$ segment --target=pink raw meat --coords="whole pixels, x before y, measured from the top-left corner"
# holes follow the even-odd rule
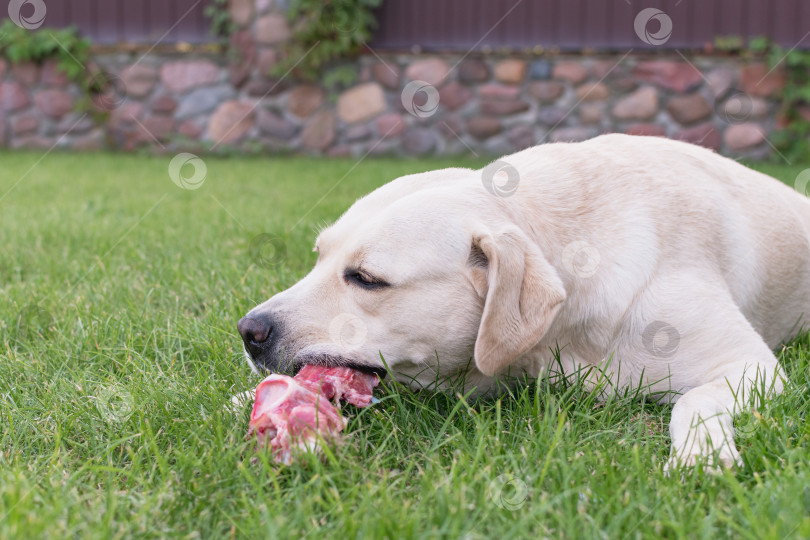
[[[271,374],[257,386],[255,401],[250,421],[249,435],[255,434],[261,446],[269,443],[277,461],[287,464],[291,462],[291,452],[294,448],[309,450],[316,448],[320,439],[327,441],[336,440],[347,423],[329,399],[342,399],[359,407],[366,407],[371,401],[373,389],[379,382],[379,377],[348,368],[325,368],[308,364],[294,378],[285,375]]]

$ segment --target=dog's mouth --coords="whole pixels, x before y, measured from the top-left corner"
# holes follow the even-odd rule
[[[305,365],[312,365],[329,368],[343,367],[360,372],[377,375],[382,381],[387,375],[387,371],[385,368],[363,364],[342,356],[336,355],[318,354],[316,355],[307,355],[295,358],[293,362],[293,375],[297,374]]]

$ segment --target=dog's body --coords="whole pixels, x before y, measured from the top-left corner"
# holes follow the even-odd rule
[[[314,364],[344,364],[383,371],[382,355],[393,377],[419,387],[433,387],[463,374],[467,384],[484,391],[496,387],[494,375],[545,374],[558,348],[564,372],[595,366],[619,387],[644,385],[675,403],[670,427],[674,462],[690,464],[713,449],[724,464],[738,461],[731,416],[748,398],[754,385],[781,391],[777,361],[772,350],[801,331],[810,298],[810,202],[780,182],[699,147],[657,138],[606,135],[583,143],[540,145],[501,159],[517,189],[501,195],[493,170],[446,169],[399,178],[360,200],[318,238],[319,261],[311,273],[294,286],[255,308],[239,325],[252,361],[271,370]]]

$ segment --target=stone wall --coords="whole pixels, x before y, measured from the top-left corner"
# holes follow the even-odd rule
[[[239,29],[232,35],[232,55],[151,53],[143,57],[133,53],[98,54],[96,63],[116,78],[113,91],[90,105],[105,114],[86,114],[77,109],[82,93],[51,65],[11,65],[0,58],[0,146],[36,148],[64,147],[80,149],[110,148],[132,150],[143,147],[170,152],[183,148],[201,152],[236,148],[249,151],[362,156],[368,154],[458,154],[499,155],[542,142],[582,140],[606,132],[662,135],[701,144],[733,156],[763,157],[772,151],[768,137],[777,126],[779,94],[786,81],[781,70],[770,71],[764,63],[725,56],[683,57],[676,53],[653,55],[569,55],[541,56],[385,54],[371,50],[348,65],[356,72],[356,84],[333,93],[317,84],[270,76],[290,32],[286,19],[265,0],[233,1],[232,16]]]

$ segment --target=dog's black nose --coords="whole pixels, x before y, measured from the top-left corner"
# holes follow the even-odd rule
[[[271,319],[266,316],[251,316],[249,315],[242,318],[237,324],[237,328],[248,350],[254,357],[258,356],[258,350],[263,343],[267,342],[273,331],[273,325]]]

